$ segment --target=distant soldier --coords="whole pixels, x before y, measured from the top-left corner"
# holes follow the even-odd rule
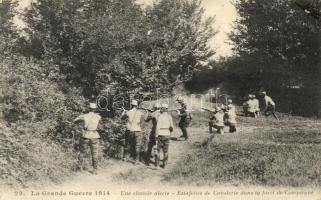
[[[80,121],[84,121],[84,131],[80,140],[80,153],[79,155],[80,169],[83,170],[83,166],[84,158],[86,151],[86,150],[89,146],[91,153],[93,170],[93,174],[97,174],[98,162],[98,147],[100,135],[97,131],[98,126],[101,119],[101,116],[98,114],[96,112],[97,107],[95,103],[90,103],[89,106],[90,110],[89,113],[80,115],[80,116],[75,119],[74,122]]]
[[[233,104],[232,100],[230,99],[228,100],[227,111],[227,123],[229,127],[229,132],[232,133],[236,132],[236,108]]]
[[[249,102],[251,98],[251,95],[248,95],[247,99],[243,104],[243,111],[246,118],[249,114],[248,112],[249,108]]]
[[[215,121],[215,117],[214,116],[215,112],[211,112],[209,119],[209,133],[213,133],[213,129]]]
[[[267,95],[265,91],[263,92],[262,93],[265,105],[264,112],[266,116],[270,115],[267,113],[271,112],[276,119],[278,120],[278,118],[275,113],[275,105],[276,107],[275,103],[270,96]]]
[[[213,126],[216,130],[217,128],[217,133],[222,134],[224,133],[224,128],[225,126],[224,122],[224,118],[225,114],[222,108],[221,107],[217,107],[219,108],[216,108],[216,113],[214,115],[214,124]]]
[[[253,102],[255,111],[256,118],[257,117],[260,115],[260,108],[259,101],[256,97],[255,95],[252,95]]]
[[[180,116],[179,126],[182,132],[182,136],[179,137],[181,138],[185,138],[185,140],[188,140],[188,134],[187,129],[191,121],[191,115],[188,113],[186,104],[184,103],[184,99],[182,97],[178,97],[177,101],[181,106],[181,107],[178,112],[179,118]]]
[[[209,118],[209,123],[208,121],[209,129],[209,133],[213,133],[213,129],[215,122],[215,117],[214,115],[216,114],[216,110],[213,110],[205,108],[202,107],[201,109],[206,111],[210,113]]]
[[[135,164],[136,164],[140,163],[137,161],[142,161],[143,143],[143,133],[141,127],[141,121],[143,113],[137,108],[138,106],[138,101],[136,100],[132,100],[131,104],[132,108],[131,110],[123,112],[121,118],[128,118],[127,126],[128,142],[130,150],[131,155],[134,160]]]
[[[252,94],[249,95],[249,100],[247,101],[248,107],[248,114],[250,117],[254,117],[254,118],[258,117],[256,115],[257,110],[256,109],[256,102],[255,102]]]
[[[157,118],[156,132],[157,140],[157,151],[158,151],[157,155],[158,155],[155,161],[155,166],[157,167],[159,166],[160,154],[161,149],[163,152],[163,167],[164,169],[167,164],[168,160],[168,154],[171,132],[173,132],[173,126],[174,128],[173,121],[171,115],[167,112],[168,106],[167,104],[163,104],[162,103],[160,112]]]
[[[156,131],[157,119],[160,114],[160,108],[161,106],[157,103],[156,102],[153,108],[153,112],[148,112],[148,114],[144,118],[146,122],[152,121],[152,128],[149,136],[149,140],[147,152],[146,159],[147,164],[149,165],[150,159],[152,152],[153,148],[156,144]]]

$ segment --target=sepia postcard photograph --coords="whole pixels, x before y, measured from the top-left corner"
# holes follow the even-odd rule
[[[321,0],[0,0],[0,200],[241,200],[321,200]]]

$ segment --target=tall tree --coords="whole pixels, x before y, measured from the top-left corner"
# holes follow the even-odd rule
[[[236,46],[235,51],[239,57],[235,67],[232,69],[247,89],[257,89],[264,88],[273,91],[279,91],[293,86],[303,88],[309,92],[304,94],[308,96],[306,100],[313,101],[312,105],[319,105],[320,82],[318,81],[320,77],[320,33],[319,21],[309,15],[296,4],[294,0],[273,0],[269,1],[259,0],[240,0],[236,5],[240,17],[236,22],[235,30],[231,37]],[[308,112],[316,110],[315,107]]]
[[[201,68],[200,62],[206,61],[216,53],[208,46],[209,40],[215,36],[216,33],[213,29],[214,17],[204,17],[204,10],[201,6],[201,1],[197,0],[188,1],[184,0],[171,1],[169,0],[161,0],[151,8],[147,10],[146,14],[148,23],[150,25],[149,44],[150,51],[147,51],[149,60],[149,68],[161,71],[154,76],[162,76],[157,79],[161,86],[166,85],[172,85],[177,81],[185,82],[191,79],[191,77],[195,71]]]
[[[198,62],[208,59],[214,52],[207,46],[207,42],[215,35],[212,28],[213,18],[203,19],[204,12],[198,0],[189,1],[185,0],[173,1],[163,0],[144,11],[134,0],[105,1],[97,0],[80,1],[76,0],[39,0],[33,3],[26,16],[26,20],[31,38],[40,43],[39,50],[34,54],[40,54],[42,58],[53,60],[57,63],[62,74],[69,82],[80,85],[87,91],[85,95],[97,94],[112,84],[119,91],[134,91],[141,92],[165,87],[170,91],[176,80],[183,81],[188,80],[195,69],[199,66]]]
[[[15,25],[13,21],[14,18],[17,13],[16,9],[18,4],[16,0],[4,0],[0,2],[0,52],[9,53],[11,53],[13,49],[14,51],[16,40],[18,35],[17,34]]]

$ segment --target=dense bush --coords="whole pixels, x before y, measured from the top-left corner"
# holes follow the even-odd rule
[[[39,127],[13,127],[13,130],[5,126],[5,122],[0,121],[0,138],[1,136],[0,144],[1,148],[0,149],[0,188],[12,187],[16,188],[25,187],[36,186],[50,182],[61,182],[72,173],[70,173],[70,169],[75,166],[76,162],[77,161],[72,149],[67,149],[63,148],[58,144],[48,139],[42,138],[32,134],[40,130],[37,128],[44,125],[41,123],[36,125]],[[28,124],[32,126],[36,124]]]
[[[177,81],[184,82],[190,79],[193,72],[200,67],[199,61],[205,61],[212,56],[215,52],[209,48],[207,43],[215,34],[212,25],[214,18],[204,18],[204,11],[199,0],[188,1],[184,0],[171,1],[167,0],[162,0],[145,10],[133,0],[105,1],[99,1],[95,0],[89,1],[65,0],[61,1],[49,0],[40,0],[32,3],[24,17],[27,24],[26,32],[30,39],[26,43],[39,48],[29,48],[26,54],[41,58],[48,57],[54,61],[59,67],[60,73],[65,75],[67,80],[74,85],[79,85],[84,88],[84,95],[89,96],[93,94],[98,94],[112,84],[119,90],[138,92],[154,90],[158,88],[165,88],[166,92],[170,91]]]
[[[36,123],[43,122],[39,129],[35,134],[44,135],[53,134],[61,123],[69,122],[81,112],[84,107],[85,100],[79,95],[79,91],[75,88],[68,88],[69,86],[64,85],[63,79],[55,71],[54,66],[49,63],[41,62],[36,64],[35,62],[29,61],[23,57],[17,56],[14,56],[1,59],[1,83],[3,91],[0,98],[3,103],[3,116],[5,120],[11,124],[14,123],[18,125],[25,123]]]
[[[76,157],[73,153],[72,139],[73,135],[71,130],[72,126],[70,123],[81,111],[85,101],[79,94],[78,90],[74,88],[70,89],[66,88],[61,78],[55,72],[49,62],[36,63],[20,56],[13,56],[9,57],[4,57],[0,62],[2,92],[0,97],[2,106],[1,109],[3,117],[0,123],[2,127],[0,145],[2,149],[1,155],[2,161],[8,165],[2,165],[3,177],[3,184],[10,184],[13,186],[22,185],[27,186],[35,181],[43,181],[48,180],[55,181],[59,181],[57,177],[63,177],[73,166]]]

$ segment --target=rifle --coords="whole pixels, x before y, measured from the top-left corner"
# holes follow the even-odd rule
[[[155,110],[155,109],[144,108],[142,107],[138,107],[138,109],[143,110],[149,112],[154,112],[158,110],[160,109]],[[172,109],[168,110],[164,110],[163,112],[171,112],[181,110],[179,109]]]
[[[163,111],[165,112],[172,112],[180,110],[181,109],[172,109],[168,110]]]
[[[143,110],[149,112],[153,112],[157,110],[147,108],[139,107],[138,108],[138,109]]]
[[[214,114],[218,112],[214,111],[204,108],[201,108],[201,109],[211,113]]]

